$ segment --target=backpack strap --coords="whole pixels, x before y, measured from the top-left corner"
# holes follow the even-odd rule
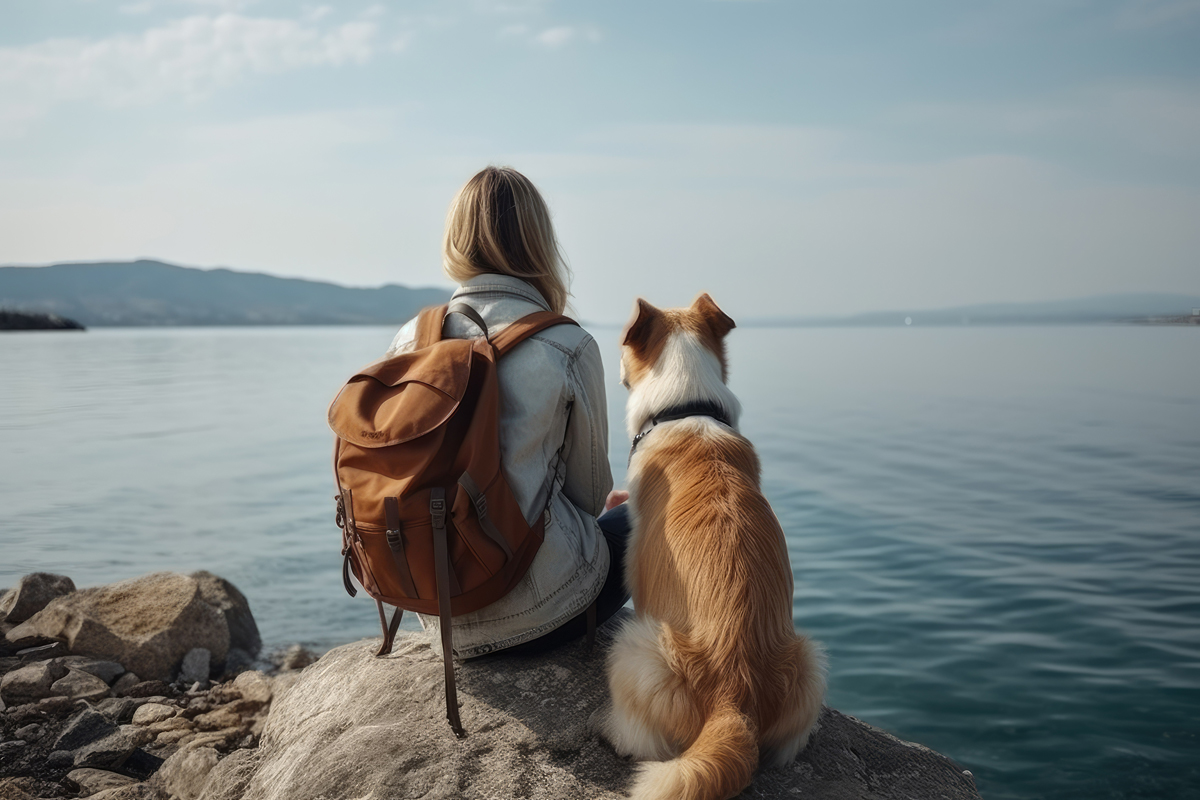
[[[422,310],[418,316],[416,336],[415,349],[423,349],[432,345],[442,339],[442,327],[448,308],[448,303],[440,306],[431,306]]]
[[[452,645],[451,593],[450,578],[453,574],[448,551],[448,533],[446,525],[447,508],[444,488],[433,488],[430,493],[430,509],[432,520],[435,576],[439,613],[439,623],[443,653],[445,680],[447,717],[456,738],[465,738],[466,734],[462,727],[458,709]]]
[[[549,311],[543,311],[531,314],[514,321],[497,334],[492,337],[491,341],[498,357],[505,355],[521,342],[527,338],[541,331],[559,324],[579,325],[576,321],[566,316]]]

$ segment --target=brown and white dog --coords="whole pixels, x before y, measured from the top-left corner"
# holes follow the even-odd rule
[[[786,765],[803,748],[818,719],[825,687],[821,646],[794,631],[792,615],[792,574],[782,529],[760,489],[760,464],[752,445],[736,431],[740,405],[727,386],[724,339],[735,323],[704,293],[689,308],[661,310],[640,299],[622,338],[622,382],[628,387],[627,424],[634,441],[628,481],[633,528],[624,566],[637,617],[620,631],[608,657],[608,680],[615,705],[602,730],[620,754],[664,763],[643,764],[632,794],[635,799],[732,798],[748,785],[760,761]]]

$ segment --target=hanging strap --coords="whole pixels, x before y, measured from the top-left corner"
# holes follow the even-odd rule
[[[498,357],[505,355],[514,347],[525,339],[547,328],[562,324],[579,325],[576,321],[566,316],[549,311],[542,311],[525,316],[511,323],[498,333],[491,337],[491,341],[496,351]]]
[[[486,497],[469,473],[464,472],[458,481],[461,488],[466,492],[475,508],[480,526],[485,533],[503,550],[507,559],[513,558],[513,552],[508,542],[489,516]]]
[[[385,614],[383,604],[380,600],[376,599],[377,608],[379,613],[381,626],[383,630],[383,640],[379,649],[375,655],[381,657],[391,653],[393,646],[394,639],[403,615],[403,609],[399,607],[395,607],[390,624],[386,622]]]
[[[451,573],[449,561],[445,490],[441,488],[431,489],[430,509],[433,531],[434,561],[444,665],[447,718],[456,737],[461,739],[466,737],[459,717],[453,660],[450,577]]]
[[[390,496],[384,498],[384,505],[387,528],[385,532],[386,541],[392,552],[398,576],[405,596],[411,599],[419,599],[418,593],[411,575],[410,567],[407,558],[399,513],[398,498]]]
[[[418,316],[416,336],[415,349],[422,349],[430,346],[442,339],[442,325],[448,309],[448,303],[440,306],[433,306],[423,309]]]

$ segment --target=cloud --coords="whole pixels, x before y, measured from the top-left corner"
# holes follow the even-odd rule
[[[578,41],[599,42],[602,37],[600,30],[593,25],[561,25],[538,29],[527,24],[515,23],[500,28],[500,37],[505,38],[512,38],[549,49],[559,49]]]
[[[0,103],[49,106],[64,101],[86,99],[113,107],[144,105],[173,95],[195,100],[248,75],[280,73],[307,67],[363,64],[375,54],[376,23],[356,20],[325,30],[290,19],[248,17],[230,12],[213,16],[198,15],[176,20],[135,35],[122,34],[98,40],[53,39],[25,46],[0,48]]]

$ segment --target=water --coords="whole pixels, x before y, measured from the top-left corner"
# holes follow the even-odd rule
[[[826,643],[831,660],[831,705],[942,752],[973,771],[986,798],[1184,798],[1200,793],[1200,330],[1093,326],[1086,328],[739,329],[731,337],[731,384],[746,406],[743,428],[762,454],[766,491],[788,533],[796,584],[796,623]],[[378,632],[373,604],[342,592],[324,410],[343,379],[384,350],[394,332],[377,328],[265,328],[252,329],[96,330],[83,334],[6,334],[0,338],[0,587],[35,569],[67,573],[80,585],[104,583],[158,569],[208,569],[229,578],[248,595],[268,648],[300,641],[321,649]],[[596,328],[609,369],[613,467],[621,480],[627,446],[621,420],[624,392],[616,382],[616,329]]]

